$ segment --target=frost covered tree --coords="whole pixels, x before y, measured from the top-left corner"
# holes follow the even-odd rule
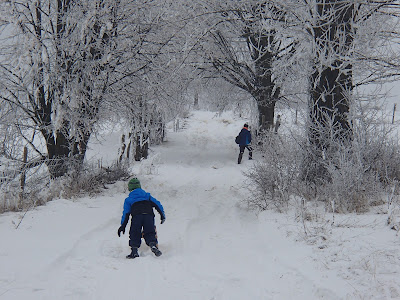
[[[208,1],[208,9],[216,16],[209,26],[210,35],[212,39],[207,41],[215,46],[208,46],[207,57],[219,74],[228,82],[246,91],[255,99],[258,109],[259,129],[270,129],[274,121],[275,104],[281,96],[282,73],[280,64],[287,62],[295,50],[296,41],[293,37],[292,32],[288,31],[290,20],[290,10],[285,6],[285,2],[275,1],[242,1],[216,2]]]
[[[31,147],[37,155],[36,163],[45,162],[52,177],[58,177],[81,165],[84,159],[88,142],[95,129],[98,121],[116,108],[126,105],[141,111],[141,101],[155,102],[157,97],[168,84],[175,81],[175,74],[179,74],[179,60],[175,63],[171,63],[177,51],[171,53],[171,44],[179,28],[171,19],[174,15],[175,2],[166,0],[154,1],[100,0],[43,0],[27,1],[5,1],[0,4],[3,22],[2,29],[4,42],[1,47],[0,76],[1,118],[6,126],[13,126],[19,133],[19,138]],[[10,121],[9,111],[18,117]],[[138,116],[140,120],[147,116]]]
[[[136,161],[147,157],[148,146],[159,143],[163,140],[165,134],[164,129],[165,123],[178,116],[186,106],[186,100],[184,95],[194,77],[193,68],[187,59],[191,50],[191,33],[186,27],[190,20],[185,9],[189,4],[185,1],[163,0],[153,2],[144,1],[140,11],[136,11],[137,17],[120,35],[124,35],[129,44],[123,44],[120,50],[124,55],[125,63],[117,66],[118,76],[115,77],[110,85],[110,92],[114,101],[108,101],[107,106],[114,114],[118,116],[125,129],[124,140],[121,150],[127,159],[134,157]]]
[[[326,170],[317,159],[329,161],[339,149],[349,147],[353,138],[353,127],[357,121],[354,117],[356,114],[354,109],[356,98],[353,92],[356,87],[373,82],[382,82],[384,78],[396,76],[398,64],[398,58],[393,57],[390,48],[399,35],[397,27],[398,20],[394,18],[398,12],[398,5],[393,1],[318,1],[306,1],[309,28],[305,28],[312,46],[311,61],[311,71],[309,77],[309,101],[310,123],[308,127],[309,140],[311,144],[311,160],[317,161],[314,171],[310,172],[312,177],[326,177]]]
[[[306,134],[297,137],[295,143],[290,139],[272,139],[262,150],[267,158],[249,175],[256,193],[252,199],[259,209],[266,209],[265,204],[273,203],[279,207],[294,195],[305,200],[322,200],[333,211],[345,212],[354,211],[363,212],[368,209],[371,199],[378,199],[389,185],[393,190],[399,179],[399,167],[398,163],[400,156],[398,141],[392,139],[382,119],[378,119],[364,95],[371,95],[371,88],[367,85],[372,83],[379,84],[398,79],[400,68],[398,46],[399,36],[399,4],[395,1],[356,1],[312,0],[310,1],[287,1],[285,7],[290,13],[290,22],[288,28],[296,38],[295,52],[286,69],[296,74],[299,79],[308,77],[307,95],[308,105],[307,109],[308,121],[305,125]],[[300,60],[304,63],[296,65]],[[363,97],[358,96],[362,91]]]
[[[45,161],[52,177],[64,176],[74,160],[78,165],[82,163],[93,128],[110,79],[110,74],[115,68],[112,52],[115,47],[116,28],[115,7],[104,1],[82,1],[62,0],[54,1],[38,0],[36,1],[10,1],[2,4],[1,9],[9,13],[3,33],[6,39],[1,52],[1,88],[2,114],[8,109],[19,117],[9,125],[19,128],[20,137],[36,151],[41,160]],[[40,133],[44,146],[43,150],[36,135]]]
[[[312,66],[312,73],[310,77],[310,105],[311,121],[313,124],[310,129],[310,140],[322,149],[329,149],[329,140],[334,139],[338,139],[347,140],[351,139],[351,128],[348,117],[353,86],[353,46],[355,35],[355,28],[354,23],[356,16],[355,4],[351,1],[317,1],[315,7],[312,11],[315,22],[312,26],[312,32],[314,48],[314,62]],[[325,135],[333,132],[335,137]],[[323,130],[323,127],[330,128],[330,130]]]

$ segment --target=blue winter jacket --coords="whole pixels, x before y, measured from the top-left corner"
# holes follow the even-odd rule
[[[132,214],[132,215],[144,213],[149,213],[154,215],[152,208],[153,207],[159,212],[161,219],[165,219],[165,215],[163,207],[160,202],[142,189],[138,188],[129,193],[129,196],[125,199],[124,203],[123,212],[121,220],[121,225],[126,225],[129,219],[129,215]]]
[[[240,138],[239,146],[243,146],[248,145],[251,143],[251,132],[247,129],[244,127],[239,134],[239,140]]]

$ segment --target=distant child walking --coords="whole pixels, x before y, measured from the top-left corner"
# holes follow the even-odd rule
[[[138,249],[141,244],[141,238],[144,237],[146,243],[150,248],[153,253],[157,256],[159,256],[163,253],[158,249],[158,244],[155,225],[153,207],[157,210],[161,218],[161,224],[165,223],[165,215],[163,207],[160,202],[142,189],[140,182],[137,178],[132,178],[128,183],[129,196],[125,199],[124,204],[121,225],[118,230],[118,235],[119,237],[122,231],[123,235],[131,214],[132,217],[129,235],[129,245],[132,250],[130,254],[125,257],[131,259],[139,257]]]
[[[247,148],[249,152],[249,160],[253,159],[252,158],[252,152],[253,150],[251,146],[250,147],[251,139],[251,133],[248,128],[248,124],[246,122],[243,127],[238,136],[239,142],[239,150],[240,150],[238,158],[238,164],[240,164],[242,160],[243,155],[245,148]]]

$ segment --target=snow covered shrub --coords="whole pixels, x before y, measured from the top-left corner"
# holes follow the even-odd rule
[[[388,195],[387,203],[388,209],[388,215],[387,224],[393,229],[397,231],[400,231],[400,197],[398,189],[399,187],[399,182],[397,181],[393,181],[391,185],[391,191]]]
[[[19,208],[19,193],[15,191],[11,190],[1,190],[0,193],[0,213],[2,213],[8,211],[17,211]]]
[[[399,182],[400,166],[400,149],[398,141],[390,132],[391,127],[376,119],[368,119],[359,114],[352,122],[352,136],[348,139],[335,138],[339,135],[332,126],[324,128],[331,131],[329,140],[324,140],[318,145],[311,144],[305,135],[286,137],[282,135],[270,135],[262,140],[259,148],[254,151],[262,153],[263,157],[246,175],[249,179],[252,195],[248,202],[249,207],[265,210],[273,207],[281,211],[288,203],[290,199],[299,199],[299,203],[305,203],[304,209],[308,208],[310,203],[323,203],[326,211],[341,213],[355,212],[360,213],[368,211],[371,206],[384,204],[384,195],[390,193],[394,182]],[[396,188],[392,198],[396,198],[399,193]],[[306,211],[302,215],[309,219]]]
[[[331,141],[330,152],[322,151],[318,153],[318,149],[311,149],[310,145],[303,147],[303,160],[302,165],[301,182],[298,182],[298,189],[299,195],[308,201],[320,201],[324,202],[328,210],[341,213],[352,212],[367,212],[372,199],[378,199],[383,191],[383,186],[376,171],[372,169],[369,161],[365,160],[365,148],[361,148],[356,141],[356,135],[351,143],[343,143],[340,141]],[[315,154],[313,157],[311,153]]]
[[[390,140],[383,137],[377,132],[367,138],[364,131],[362,135],[355,130],[352,142],[348,145],[336,143],[335,150],[328,155],[323,155],[320,159],[319,164],[323,171],[318,173],[325,175],[319,177],[318,181],[314,183],[314,187],[315,199],[324,201],[331,211],[343,213],[350,212],[356,212],[360,213],[368,211],[371,205],[376,205],[383,204],[382,193],[387,193],[390,186],[388,183],[398,178],[400,156],[398,150],[392,145]]]
[[[354,212],[361,213],[369,210],[370,200],[379,198],[383,190],[378,175],[374,171],[369,169],[369,167],[361,157],[362,153],[353,147],[342,149],[336,153],[336,159],[327,162],[326,168],[330,177],[323,186],[325,198],[332,211],[344,213],[347,212]]]
[[[0,192],[0,213],[11,211],[16,211],[27,210],[32,207],[43,205],[45,201],[40,195],[40,189],[36,188],[28,192],[22,192],[18,189],[7,189],[6,191],[2,190]]]
[[[83,194],[87,194],[91,195],[99,193],[102,189],[106,188],[105,184],[112,184],[119,180],[125,180],[129,178],[130,174],[128,171],[128,166],[124,164],[115,164],[109,167],[100,167],[93,165],[86,165],[79,173],[75,172],[61,178],[59,183],[54,183],[53,187],[59,186],[60,196],[67,198],[72,198]]]
[[[400,170],[400,150],[398,138],[393,133],[394,126],[388,123],[381,106],[372,106],[376,102],[360,101],[352,106],[351,119],[351,130],[347,135],[342,133],[340,126],[335,125],[334,118],[326,120],[325,124],[313,124],[311,132],[319,135],[318,143],[313,143],[312,136],[302,142],[303,161],[301,171],[301,176],[304,186],[299,190],[302,197],[312,202],[312,196],[316,201],[322,200],[331,211],[344,213],[349,212],[364,212],[369,210],[370,206],[384,204],[382,193],[388,193],[392,181],[399,180]]]
[[[287,208],[290,197],[292,195],[299,171],[299,149],[294,141],[277,135],[268,135],[260,140],[259,146],[255,150],[262,158],[259,162],[255,162],[254,166],[245,174],[248,179],[251,196],[247,201],[249,208],[260,210],[265,210],[270,208],[274,208],[281,212]]]
[[[0,183],[0,212],[24,210],[35,206],[42,205],[47,201],[47,197],[43,197],[42,192],[44,191],[49,180],[48,172],[43,170],[43,165],[37,167],[28,169],[24,171],[21,170],[16,176]]]
[[[361,141],[359,147],[362,147],[363,156],[362,158],[364,161],[366,166],[368,166],[370,171],[372,171],[376,173],[379,179],[384,185],[388,185],[393,180],[400,180],[400,149],[398,141],[393,139],[388,136],[384,137],[378,133],[369,135],[369,137],[365,137],[363,141]]]
[[[358,103],[357,114],[354,118],[353,124],[354,140],[353,146],[361,153],[360,158],[364,161],[364,165],[368,167],[368,170],[376,173],[380,181],[386,186],[390,186],[391,182],[400,180],[400,148],[398,130],[398,124],[393,124],[388,120],[391,120],[391,112],[386,109],[378,100],[374,101],[370,100],[365,103]]]

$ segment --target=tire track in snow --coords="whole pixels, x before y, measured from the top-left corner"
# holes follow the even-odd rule
[[[170,147],[160,149],[164,164],[159,169],[162,174],[173,173],[174,167],[183,171],[182,180],[185,184],[181,184],[180,178],[168,180],[168,187],[179,191],[176,196],[170,199],[170,206],[185,206],[185,211],[190,213],[190,219],[184,219],[182,213],[176,212],[175,216],[168,217],[168,222],[175,217],[180,217],[180,221],[173,221],[173,228],[182,227],[176,235],[171,229],[163,239],[173,239],[172,245],[176,242],[181,249],[175,253],[179,262],[191,266],[186,268],[187,276],[201,282],[208,282],[210,293],[216,299],[239,299],[240,291],[247,290],[248,294],[260,299],[310,299],[341,299],[332,289],[321,287],[296,265],[291,265],[293,259],[270,259],[279,256],[280,247],[294,245],[281,241],[284,237],[275,236],[275,240],[269,240],[262,235],[269,233],[272,229],[261,230],[257,228],[257,218],[253,213],[240,210],[236,204],[244,199],[242,187],[243,176],[241,171],[252,164],[245,160],[239,167],[236,163],[237,150],[227,147],[229,136],[220,134],[219,140],[213,138],[214,133],[207,131],[207,128],[215,128],[215,124],[207,123],[207,127],[199,129],[196,118],[190,118],[186,130],[172,134]],[[247,278],[249,268],[256,278]],[[236,188],[240,191],[236,195],[231,191]],[[298,254],[297,259],[301,261],[305,258]],[[218,169],[212,168],[218,160]],[[186,197],[185,201],[173,198]],[[227,293],[230,288],[236,292]],[[267,248],[268,244],[275,245]],[[176,257],[169,257],[172,261]],[[201,138],[196,137],[201,133]]]

